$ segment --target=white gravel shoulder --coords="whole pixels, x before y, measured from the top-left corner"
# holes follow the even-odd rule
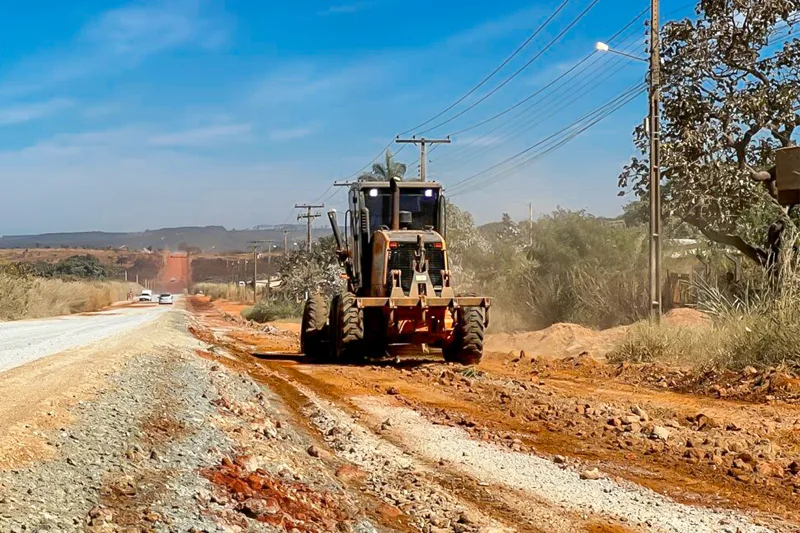
[[[597,513],[627,521],[651,531],[665,531],[677,533],[718,533],[722,532],[767,533],[773,530],[752,523],[749,519],[734,513],[680,504],[658,493],[631,483],[618,483],[611,479],[581,480],[578,472],[560,467],[547,459],[507,450],[488,443],[474,440],[461,429],[433,424],[409,408],[392,406],[374,396],[354,399],[360,407],[375,418],[391,420],[392,430],[412,452],[433,461],[444,459],[454,468],[476,479],[529,493],[536,498],[568,510]]]
[[[0,373],[41,358],[108,338],[150,322],[172,307],[154,307],[120,308],[90,315],[74,315],[43,319],[8,322],[0,322]]]

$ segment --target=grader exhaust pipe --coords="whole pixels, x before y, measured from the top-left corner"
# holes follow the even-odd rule
[[[391,228],[394,232],[400,229],[400,192],[397,177],[390,180],[391,204]]]
[[[337,213],[335,209],[333,209],[328,212],[328,216],[332,229],[333,233],[337,246],[337,251],[344,251],[344,245],[337,219]]]

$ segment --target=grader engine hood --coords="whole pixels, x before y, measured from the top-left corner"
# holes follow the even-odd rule
[[[406,230],[392,231],[376,231],[373,240],[373,279],[378,286],[373,286],[373,294],[380,294],[384,296],[416,296],[422,294],[429,296],[438,296],[442,294],[442,290],[449,287],[446,245],[442,236],[434,231],[410,231]]]

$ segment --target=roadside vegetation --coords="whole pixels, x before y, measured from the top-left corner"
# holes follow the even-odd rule
[[[700,285],[696,288],[700,294],[699,307],[709,319],[707,324],[692,327],[684,326],[658,325],[646,322],[635,325],[628,333],[625,339],[608,357],[613,362],[660,362],[670,364],[706,367],[710,370],[729,370],[740,371],[750,367],[757,369],[783,366],[796,371],[800,370],[800,264],[791,245],[781,252],[783,256],[776,264],[776,272],[762,271],[760,276],[753,276],[746,285],[726,291],[712,285]],[[798,243],[795,235],[789,242]]]
[[[489,295],[494,298],[493,323],[506,329],[540,329],[558,322],[572,322],[595,328],[606,328],[633,322],[647,316],[647,243],[645,229],[639,225],[628,227],[624,222],[598,218],[584,212],[558,210],[532,222],[516,223],[507,214],[498,222],[476,227],[470,214],[451,204],[448,208],[448,246],[451,253],[451,265],[456,285],[461,291]]]
[[[14,320],[30,318],[38,318],[99,310],[117,301],[125,300],[129,292],[136,294],[142,288],[136,284],[110,280],[94,275],[80,278],[73,269],[64,278],[54,277],[43,277],[35,275],[28,264],[13,264],[0,266],[0,320]]]
[[[246,319],[261,323],[265,323],[285,319],[294,319],[300,317],[302,313],[302,306],[300,302],[280,298],[276,300],[268,300],[264,299],[257,302],[254,306],[244,309],[240,314]]]

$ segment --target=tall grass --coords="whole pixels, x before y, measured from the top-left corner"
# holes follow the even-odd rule
[[[201,292],[212,300],[224,299],[234,301],[243,301],[249,296],[245,287],[241,287],[234,283],[197,283],[192,286],[191,291],[194,295]]]
[[[29,318],[39,318],[83,312],[96,311],[117,301],[125,300],[130,290],[136,295],[141,288],[138,284],[113,281],[63,281],[59,279],[29,278],[0,274],[0,320],[13,320]]]
[[[800,370],[800,263],[791,246],[786,246],[777,266],[750,281],[735,294],[711,284],[701,282],[697,287],[700,308],[711,317],[710,324],[702,328],[678,327],[667,325],[641,324],[631,328],[625,340],[608,356],[611,361],[633,361],[638,362],[659,361],[671,364],[688,364],[694,366],[709,366],[722,369],[740,370],[748,366],[763,368],[785,365]],[[793,236],[785,242],[797,242],[797,237]]]
[[[302,311],[302,305],[292,300],[281,299],[271,300],[261,300],[251,307],[244,309],[241,314],[245,319],[263,323],[270,322],[281,319],[301,317]]]

